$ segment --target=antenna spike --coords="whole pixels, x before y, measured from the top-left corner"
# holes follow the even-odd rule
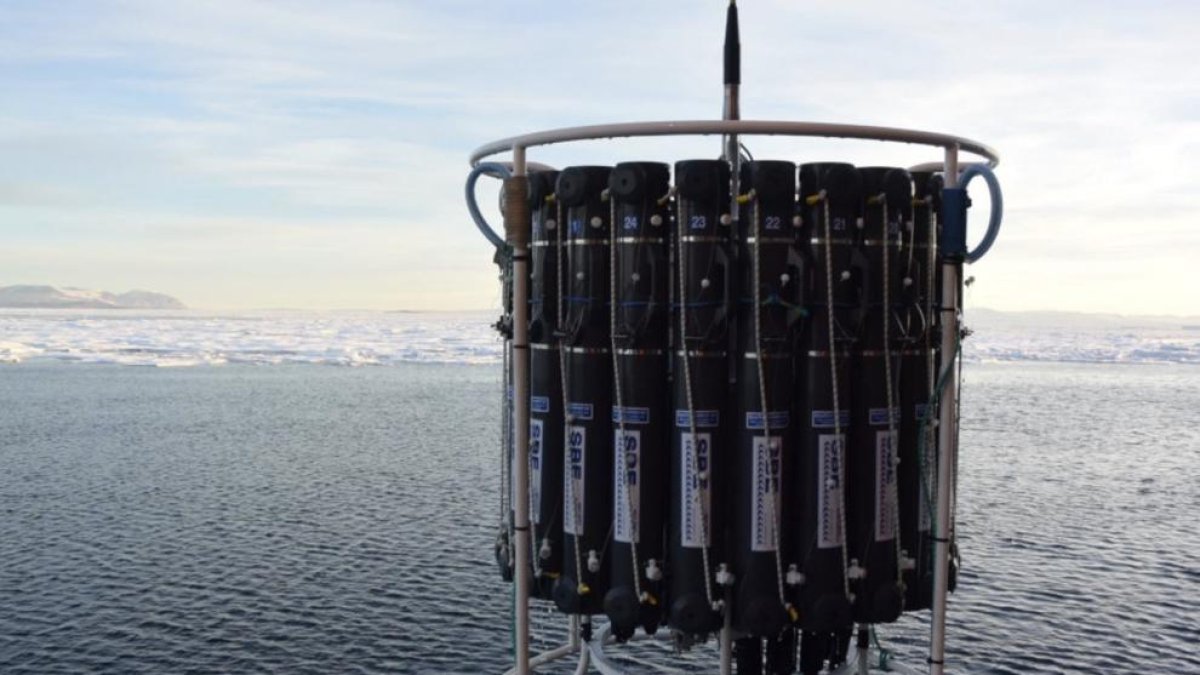
[[[727,14],[724,47],[724,85],[740,85],[740,42],[737,6],[735,0],[731,0],[727,10]]]

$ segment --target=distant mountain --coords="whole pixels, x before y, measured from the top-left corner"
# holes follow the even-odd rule
[[[186,309],[185,305],[177,299],[168,295],[140,290],[134,290],[122,293],[115,293],[68,287],[59,288],[47,285],[14,285],[0,288],[0,308],[107,309]]]

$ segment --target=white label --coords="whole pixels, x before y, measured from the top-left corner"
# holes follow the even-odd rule
[[[710,540],[710,520],[711,498],[709,468],[711,453],[711,433],[699,433],[694,436],[690,433],[684,431],[681,435],[681,453],[682,469],[680,473],[682,484],[682,511],[681,546],[689,548],[704,548]],[[699,479],[698,472],[705,474],[704,480]]]
[[[534,524],[540,524],[542,472],[544,462],[543,421],[538,419],[531,419],[530,424],[529,451],[530,481],[530,511],[531,519]]]
[[[751,511],[751,541],[752,551],[759,552],[776,551],[778,540],[777,524],[781,517],[780,482],[781,436],[771,436],[769,442],[765,436],[754,436],[753,441],[753,487]]]
[[[817,491],[818,497],[817,511],[818,515],[818,548],[834,548],[843,545],[842,527],[843,507],[843,470],[841,458],[845,440],[845,434],[821,434],[818,438],[818,451],[820,484]]]
[[[586,427],[572,425],[567,427],[567,448],[564,475],[564,533],[580,536],[584,531],[584,490]]]
[[[895,527],[896,523],[897,477],[893,458],[896,441],[896,431],[876,431],[876,478],[875,501],[875,541],[879,542],[893,540],[896,535]]]
[[[614,540],[627,543],[639,543],[638,522],[640,518],[640,430],[622,430],[616,429],[614,433],[614,532]]]

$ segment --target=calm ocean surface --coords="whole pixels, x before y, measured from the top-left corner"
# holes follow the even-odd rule
[[[495,576],[491,550],[498,513],[498,365],[403,364],[362,368],[311,365],[226,365],[173,369],[33,362],[0,369],[0,673],[272,673],[497,672],[507,659],[509,588]],[[1185,365],[971,364],[965,372],[959,534],[965,570],[951,604],[950,657],[955,673],[1200,673],[1200,368]],[[908,663],[923,663],[924,615],[918,615],[881,630],[881,640]]]

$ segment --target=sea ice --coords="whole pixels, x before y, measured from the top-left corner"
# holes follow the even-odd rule
[[[356,366],[419,363],[491,364],[500,362],[502,342],[491,326],[497,314],[489,312],[447,313],[271,311],[237,312],[110,310],[4,310],[0,312],[0,362],[59,361],[165,367],[231,364],[268,365],[302,363]],[[1032,321],[1027,317],[980,311],[975,333],[964,343],[964,358],[969,361],[1055,361],[1060,362],[1200,364],[1200,330],[1180,323],[1153,321],[1090,322],[1047,320]]]

